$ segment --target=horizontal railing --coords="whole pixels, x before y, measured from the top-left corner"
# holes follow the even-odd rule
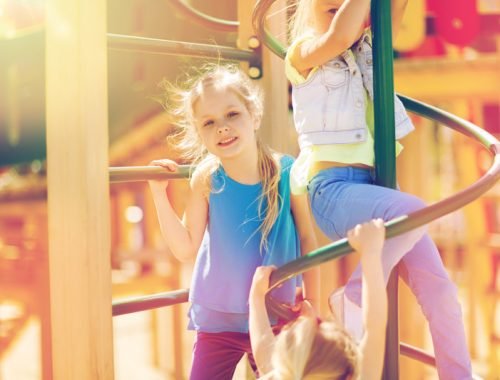
[[[110,183],[116,183],[133,182],[153,180],[188,178],[194,167],[187,165],[179,165],[177,172],[170,172],[163,168],[158,166],[144,166],[122,167],[109,167],[109,177]]]
[[[167,306],[188,302],[189,290],[187,289],[174,290],[176,291],[165,292],[143,296],[136,297],[118,300],[113,302],[112,307],[112,315],[116,316],[154,309]]]
[[[224,46],[185,42],[153,38],[108,33],[108,46],[110,49],[143,52],[155,54],[178,55],[184,56],[236,60],[252,62],[260,60],[260,56],[255,52],[251,50],[247,50]]]

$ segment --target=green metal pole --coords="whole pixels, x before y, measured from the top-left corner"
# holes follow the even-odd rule
[[[376,183],[379,185],[394,188],[396,187],[395,138],[393,67],[392,31],[391,6],[390,0],[372,0],[371,13],[371,20],[373,35],[374,88],[375,144]],[[399,378],[399,337],[398,314],[398,275],[397,267],[392,271],[387,288],[389,303],[384,369],[382,379],[387,380],[394,380]]]

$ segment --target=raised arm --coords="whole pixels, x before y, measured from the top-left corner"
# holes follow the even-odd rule
[[[257,267],[254,274],[249,296],[249,331],[253,355],[260,374],[262,376],[272,371],[271,358],[275,345],[276,339],[270,325],[265,302],[265,294],[269,287],[269,279],[271,274],[275,267],[269,266]]]
[[[318,248],[318,245],[313,225],[307,194],[299,195],[295,195],[291,194],[291,208],[300,241],[301,254],[305,255]],[[320,271],[318,265],[303,274],[303,298],[307,300],[312,304],[316,311],[320,311]]]
[[[404,14],[408,1],[409,0],[391,0],[391,5],[392,27],[392,33],[393,41],[395,41],[401,25]]]
[[[370,0],[332,0],[328,1],[314,1],[311,12],[314,17],[315,23],[316,35],[312,38],[306,40],[298,46],[291,52],[290,61],[295,68],[304,75],[311,69],[316,66],[322,65],[340,54],[349,48],[362,34],[365,21],[367,18],[370,6]]]
[[[387,321],[387,296],[381,261],[381,257],[385,234],[385,228],[382,219],[377,219],[357,226],[348,233],[349,244],[361,254],[362,278],[362,296],[364,332],[360,345],[361,357],[361,363],[360,380],[379,380],[382,374],[385,345],[385,336]]]
[[[150,188],[153,196],[162,235],[166,241],[168,246],[176,258],[181,261],[189,261],[195,258],[202,241],[207,224],[208,208],[208,204],[199,175],[195,172],[190,182],[189,192],[184,215],[182,221],[176,214],[166,194],[166,189],[168,185],[168,181],[159,181],[153,180],[149,181]],[[177,165],[174,161],[168,160],[159,160],[151,162],[151,165],[161,166],[172,172],[177,171]]]

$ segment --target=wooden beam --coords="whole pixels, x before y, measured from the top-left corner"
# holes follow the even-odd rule
[[[50,299],[52,330],[52,353],[53,375],[54,380],[114,379],[111,303],[110,241],[108,162],[106,2],[79,0],[48,0],[46,6],[46,102],[47,136]]]
[[[264,113],[262,122],[261,135],[264,141],[272,148],[282,152],[295,155],[298,153],[296,139],[296,134],[290,126],[288,106],[288,82],[285,75],[283,60],[277,56],[264,46],[262,46],[262,67],[263,77],[259,80],[264,93]],[[267,26],[270,32],[275,36],[286,36],[287,14],[287,4],[286,0],[276,0],[269,13],[275,11],[273,15],[267,19]],[[239,35],[239,39],[243,40],[249,36],[256,34],[250,24],[255,1],[251,0],[239,0],[239,15],[238,19],[240,23]]]
[[[394,66],[395,74],[394,78],[396,91],[407,96],[424,101],[431,101],[436,102],[446,100],[456,100],[471,99],[489,101],[498,101],[500,94],[499,90],[500,76],[500,59],[496,56],[483,55],[473,59],[426,59],[396,60]]]

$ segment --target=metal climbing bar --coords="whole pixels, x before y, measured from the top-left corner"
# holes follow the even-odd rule
[[[107,34],[108,42],[108,47],[111,49],[171,55],[178,55],[194,57],[215,58],[220,58],[230,60],[249,61],[253,67],[256,62],[260,62],[260,56],[255,52],[251,50],[246,50],[223,46],[194,43],[142,37],[109,33]]]
[[[442,123],[480,142],[495,157],[492,166],[477,182],[456,194],[450,197],[409,215],[402,216],[386,223],[386,236],[390,238],[418,227],[459,208],[474,200],[491,188],[500,179],[500,143],[490,134],[473,124],[448,113],[412,99],[400,96],[404,104],[409,110]],[[277,269],[271,276],[271,290],[288,279],[326,261],[346,255],[352,251],[345,238],[332,244],[323,247]],[[114,302],[113,305],[113,315],[118,315],[186,302],[188,298],[188,290],[181,290]],[[110,178],[111,182],[138,181],[161,178],[169,178],[178,173],[168,173],[163,169],[144,167],[142,168],[110,168]],[[259,0],[253,20],[265,42],[277,55],[283,57],[286,51],[275,38],[270,35],[265,29],[263,16],[274,0]],[[430,354],[401,343],[401,354],[409,356],[426,364],[435,365],[435,360]],[[271,312],[286,318],[293,316],[290,310],[268,297],[267,303]],[[399,375],[399,357],[390,360],[390,367],[386,367],[385,378],[396,379]],[[376,17],[381,17],[380,25],[390,23],[390,13],[372,9]],[[390,77],[392,86],[392,55],[390,59],[390,74],[382,69],[381,78]],[[390,94],[392,107],[393,88],[381,88],[382,93]],[[387,162],[394,162],[394,153],[389,150]],[[390,140],[390,145],[394,150],[394,135],[382,138]],[[390,113],[394,119],[394,112],[386,112],[387,108],[383,107],[382,113]],[[385,35],[387,31],[380,30],[373,33]],[[379,177],[387,176],[385,172],[376,172]],[[175,178],[183,178],[188,175],[189,171]],[[376,7],[383,1],[374,1]],[[158,171],[147,173],[151,168]],[[378,155],[378,164],[383,156]],[[265,3],[264,7],[259,8],[260,3]],[[374,97],[384,98],[380,94]],[[384,87],[376,84],[375,88]],[[397,342],[396,350],[400,350]],[[379,124],[381,119],[375,120]],[[388,151],[384,149],[383,155]],[[205,56],[197,54],[194,56]]]
[[[112,302],[112,315],[116,316],[154,309],[186,302],[188,301],[189,291],[188,289],[174,290],[176,291],[165,292],[144,296],[125,299],[118,301]]]
[[[116,316],[158,308],[183,303],[188,301],[189,289],[182,289],[143,296],[129,298],[112,302],[112,315]],[[117,183],[167,179],[179,179],[188,178],[191,174],[195,167],[187,165],[180,165],[177,171],[173,173],[161,167],[149,166],[119,167],[109,167],[109,177],[110,183]]]
[[[170,172],[163,168],[158,166],[144,166],[122,167],[109,167],[109,177],[110,183],[114,183],[133,182],[151,180],[171,179],[188,178],[195,166],[183,165],[178,166],[178,171],[174,172]]]
[[[188,4],[184,1],[180,0],[169,0],[169,3],[174,7],[187,18],[209,29],[226,32],[237,32],[239,24],[239,21],[232,21],[220,19],[212,16],[207,15],[199,11]]]
[[[373,37],[373,82],[374,104],[374,113],[375,127],[374,131],[375,147],[375,163],[376,183],[381,186],[393,188],[396,188],[395,137],[395,119],[393,73],[393,60],[391,14],[390,0],[372,0],[371,14]]]
[[[452,212],[476,199],[490,189],[500,178],[500,144],[498,140],[486,131],[475,125],[452,114],[404,96],[399,96],[406,108],[411,111],[422,116],[439,122],[475,140],[486,148],[494,158],[492,166],[478,181],[460,192],[450,197],[409,215],[392,220],[386,223],[387,230],[386,234],[388,238],[395,236],[425,224],[448,213]],[[345,238],[312,252],[306,256],[300,258],[277,269],[271,276],[271,289],[276,287],[285,281],[316,266],[333,259],[349,254],[352,250]],[[187,302],[188,298],[188,289],[169,292],[113,302],[113,312],[114,316]],[[111,182],[144,181],[149,179],[184,178],[188,176],[193,167],[181,166],[182,174],[176,173],[169,173],[164,169],[147,166],[145,167],[122,167],[110,168],[109,174]],[[429,365],[435,365],[435,360],[432,356],[417,348],[401,343],[401,354],[412,358]],[[275,314],[291,320],[295,315],[287,308],[269,298],[267,303],[269,310]]]
[[[476,182],[459,192],[447,198],[415,212],[389,221],[385,224],[386,228],[386,238],[393,237],[428,223],[438,218],[456,210],[466,205],[476,199],[490,189],[500,178],[500,142],[493,136],[479,127],[450,113],[409,98],[400,96],[407,109],[427,118],[437,121],[475,140],[484,146],[493,156],[493,163],[489,170]],[[315,266],[336,258],[344,256],[352,251],[346,239],[342,239],[325,246],[279,268],[271,276],[271,289],[275,288],[288,279],[296,275],[304,272]],[[289,310],[276,302],[269,302],[272,312],[285,318],[291,315]]]
[[[375,111],[376,125],[390,124],[390,129],[376,128],[381,135],[376,143],[376,156],[378,184],[395,186],[394,118],[392,48],[392,41],[390,5],[388,0],[373,0],[371,9],[372,25],[374,29],[374,59],[381,58],[374,69],[375,77],[374,89],[377,93],[374,98],[382,101],[382,107]],[[453,196],[408,216],[401,217],[386,223],[388,237],[394,236],[422,225],[459,208],[477,198],[493,186],[500,177],[500,147],[498,141],[484,130],[456,116],[411,99],[399,96],[406,108],[416,113],[444,124],[476,140],[489,150],[495,158],[491,169],[473,185]],[[271,277],[272,289],[296,274],[303,272],[316,265],[347,254],[351,251],[346,239],[328,245],[278,269]],[[275,0],[258,0],[254,9],[252,21],[257,34],[271,51],[283,59],[287,51],[273,35],[265,28],[265,19],[266,13]],[[399,349],[398,333],[397,329],[388,330],[388,346],[391,351],[387,354],[383,375],[385,379],[397,379],[399,375],[399,357],[396,356]],[[435,365],[435,360],[429,355],[413,347],[401,345],[401,353],[430,365]],[[269,297],[266,301],[269,310],[289,320],[295,314]],[[389,315],[397,313],[397,305],[389,303]],[[388,108],[383,107],[384,95],[387,100]],[[386,113],[390,113],[389,120],[382,117]],[[391,285],[392,289],[397,289],[397,285]],[[392,300],[398,299],[393,295]]]
[[[391,9],[391,0],[371,0],[371,25],[373,36],[373,66],[374,122],[375,184],[390,188],[396,188],[396,169],[395,138],[395,118],[394,99],[393,68],[392,24]],[[395,266],[390,275],[387,286],[388,304],[388,321],[386,331],[386,346],[382,379],[387,380],[399,379],[399,329],[398,306],[398,266]]]
[[[279,57],[284,58],[286,54],[286,49],[267,29],[265,25],[266,15],[267,11],[275,0],[258,0],[254,8],[254,11],[252,15],[252,24],[254,29],[260,38],[271,51]]]

